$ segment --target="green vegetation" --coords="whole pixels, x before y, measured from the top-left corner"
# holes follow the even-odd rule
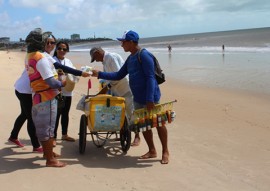
[[[110,41],[113,39],[107,38],[103,37],[105,38],[93,38],[79,39],[75,40],[67,39],[57,39],[57,41],[65,41],[69,43],[70,44],[74,44],[87,42],[91,42],[104,41]]]
[[[103,37],[105,38],[94,38],[80,39],[74,40],[68,39],[62,38],[64,39],[57,39],[57,41],[65,41],[69,43],[71,46],[71,44],[75,44],[89,42],[106,41],[110,41],[113,39],[107,38]],[[0,50],[18,49],[22,49],[20,50],[25,51],[26,44],[24,43],[26,42],[12,42],[6,43],[7,42],[3,43],[0,43]]]
[[[22,49],[22,51],[24,46],[25,48],[25,43],[23,42],[11,42],[9,43],[0,43],[0,50],[4,50],[15,49]]]

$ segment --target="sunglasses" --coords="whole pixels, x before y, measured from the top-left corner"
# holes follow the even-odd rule
[[[56,49],[60,51],[65,51],[66,53],[67,49],[68,48],[63,48],[59,47]]]
[[[49,44],[53,45],[57,42],[52,41],[48,41],[47,44],[47,45],[51,45]]]

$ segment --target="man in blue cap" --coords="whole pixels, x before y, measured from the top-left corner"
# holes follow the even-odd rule
[[[155,78],[155,71],[154,60],[150,52],[144,49],[141,53],[140,50],[141,49],[138,44],[139,40],[139,36],[135,31],[129,30],[124,32],[122,38],[117,38],[117,40],[121,41],[121,45],[125,52],[131,52],[125,63],[118,72],[107,73],[96,70],[93,70],[93,74],[92,76],[108,80],[119,80],[123,78],[129,73],[129,84],[133,95],[134,103],[134,109],[147,108],[148,112],[154,109],[156,103],[160,103],[159,102],[161,95],[159,87]],[[169,160],[169,154],[167,142],[168,137],[167,132],[166,125],[161,127],[157,127],[158,134],[162,144],[162,157],[161,164],[168,164]],[[153,140],[153,135],[152,130],[146,130],[143,134],[149,149],[147,153],[141,156],[140,159],[156,158],[157,154]],[[138,59],[138,53],[140,52],[141,63]]]

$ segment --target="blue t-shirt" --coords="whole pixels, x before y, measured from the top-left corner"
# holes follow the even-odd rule
[[[145,105],[147,102],[151,102],[158,103],[161,95],[159,87],[155,78],[154,67],[154,61],[152,56],[147,50],[143,50],[140,55],[141,64],[138,59],[138,54],[139,50],[136,54],[129,56],[125,63],[122,67],[118,72],[109,73],[103,72],[99,72],[99,78],[109,80],[119,80],[129,74],[129,82],[130,86],[135,102]]]

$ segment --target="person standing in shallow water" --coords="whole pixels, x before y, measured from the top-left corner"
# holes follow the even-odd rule
[[[129,82],[130,86],[134,99],[134,109],[138,109],[145,108],[149,111],[154,110],[155,104],[159,102],[161,95],[159,87],[155,78],[154,65],[154,60],[151,54],[147,50],[143,50],[140,55],[141,59],[141,64],[138,58],[138,54],[141,48],[138,45],[139,40],[139,36],[135,31],[129,30],[124,32],[123,38],[117,38],[120,42],[125,52],[130,52],[130,55],[124,64],[118,72],[110,72],[112,73],[102,72],[97,70],[93,70],[92,76],[97,77],[101,79],[112,80],[119,80],[123,78],[129,74]],[[162,145],[162,155],[161,164],[169,164],[168,136],[167,129],[165,125],[161,127],[157,127],[158,135]],[[155,146],[153,140],[153,134],[152,130],[146,130],[143,134],[149,149],[147,153],[141,156],[139,159],[143,159],[156,158],[157,154]]]
[[[171,53],[172,49],[171,45],[169,43],[168,48],[168,52]]]

